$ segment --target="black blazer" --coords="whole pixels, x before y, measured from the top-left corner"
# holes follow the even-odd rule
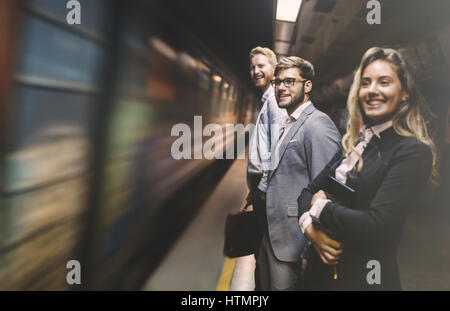
[[[363,153],[363,168],[358,174],[355,169],[350,173],[346,184],[356,191],[352,203],[328,202],[324,208],[319,219],[321,225],[327,229],[335,239],[343,243],[343,252],[337,266],[338,280],[332,279],[333,267],[323,264],[312,245],[308,250],[309,263],[306,274],[306,289],[327,290],[401,290],[396,254],[396,250],[401,238],[402,226],[408,213],[415,205],[430,176],[432,164],[432,154],[430,148],[415,138],[399,136],[392,127],[380,133],[380,138],[373,136]],[[313,194],[322,189],[326,189],[330,173],[333,177],[336,169],[344,158],[341,152],[336,154],[314,181],[303,190],[298,200],[299,216],[309,210]],[[372,269],[366,265],[372,260],[376,260],[380,263],[381,273],[381,284],[368,285],[367,276]]]

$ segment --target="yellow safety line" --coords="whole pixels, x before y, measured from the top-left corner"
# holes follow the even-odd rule
[[[236,263],[236,258],[233,258],[225,257],[225,261],[222,270],[221,276],[218,283],[216,291],[229,291],[230,289],[231,281],[234,270]],[[246,200],[244,199],[241,205],[241,209],[244,208],[245,204],[246,204]],[[246,198],[247,196],[249,191],[247,191],[247,193]]]
[[[225,261],[222,270],[221,276],[216,290],[219,291],[229,291],[232,277],[236,262],[236,258],[233,258],[225,257]]]

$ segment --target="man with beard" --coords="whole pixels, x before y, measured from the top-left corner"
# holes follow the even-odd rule
[[[263,104],[261,109],[257,118],[255,131],[250,140],[247,170],[247,181],[250,192],[247,198],[248,202],[252,204],[259,217],[259,230],[263,232],[265,225],[265,203],[267,184],[267,176],[271,161],[271,151],[276,145],[280,137],[280,132],[281,126],[288,116],[285,110],[278,107],[275,97],[274,90],[271,84],[277,62],[276,56],[273,51],[268,48],[256,47],[250,51],[250,75],[254,84],[263,94],[261,100]]]
[[[264,234],[256,258],[256,268],[255,277],[258,290],[292,290],[299,284],[302,267],[302,254],[307,242],[298,225],[298,214],[297,199],[302,191],[320,172],[340,148],[340,135],[331,119],[325,114],[316,109],[310,100],[314,70],[311,63],[299,57],[292,56],[281,59],[275,70],[275,78],[272,82],[275,90],[275,96],[279,107],[285,109],[289,115],[282,127],[281,136],[272,153],[270,169],[267,175],[266,207],[267,219],[267,229]]]
[[[262,106],[256,121],[256,127],[250,139],[247,169],[247,182],[249,189],[249,193],[247,197],[247,204],[251,204],[257,216],[258,221],[255,228],[261,238],[263,233],[266,229],[266,214],[265,216],[266,204],[267,174],[270,166],[271,158],[271,151],[276,145],[280,137],[280,130],[282,124],[288,116],[286,110],[278,107],[271,82],[277,62],[276,56],[272,50],[258,46],[251,50],[249,55],[250,65],[250,75],[253,83],[262,92]],[[251,290],[255,289],[255,284],[253,279],[256,253],[255,256],[245,256],[237,259],[235,269],[239,273],[234,273],[230,286],[231,290]]]

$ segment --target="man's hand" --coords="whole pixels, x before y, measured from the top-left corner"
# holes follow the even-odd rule
[[[310,240],[317,251],[321,258],[324,263],[329,265],[333,265],[337,264],[340,257],[342,253],[342,244],[339,242],[330,238],[328,234],[319,226],[312,224],[306,228],[305,232],[305,236]]]
[[[320,190],[314,194],[311,201],[311,206],[314,205],[315,202],[318,198],[327,199],[327,195],[326,194],[323,190]]]
[[[261,200],[266,201],[266,193],[258,190],[258,194]]]
[[[249,190],[245,199],[245,203],[242,204],[240,210],[241,212],[246,211],[253,211],[253,207],[252,192],[250,191]]]

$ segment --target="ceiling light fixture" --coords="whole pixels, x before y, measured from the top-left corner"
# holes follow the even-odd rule
[[[292,22],[296,22],[299,11],[302,1],[303,0],[278,0],[277,3],[276,15],[276,19],[280,21]]]

